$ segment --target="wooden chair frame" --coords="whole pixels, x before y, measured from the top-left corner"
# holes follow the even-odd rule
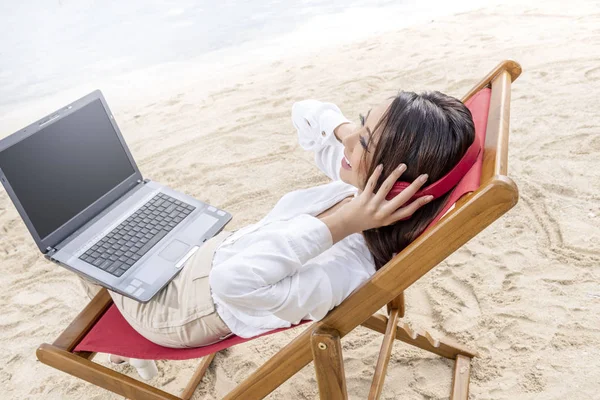
[[[458,344],[433,339],[427,332],[415,333],[405,324],[398,324],[398,320],[404,315],[404,291],[417,280],[514,206],[518,200],[518,188],[507,175],[508,144],[511,84],[521,73],[521,66],[512,60],[502,62],[469,91],[462,99],[463,103],[484,87],[491,87],[492,92],[487,126],[481,184],[477,190],[462,197],[452,211],[395,257],[323,319],[312,324],[229,393],[225,399],[262,399],[313,360],[321,399],[347,399],[347,394],[340,339],[359,325],[385,334],[368,399],[378,399],[381,393],[394,339],[456,361],[450,399],[467,399],[471,358],[478,354]],[[76,346],[113,303],[107,291],[103,289],[96,296],[52,344],[42,344],[35,353],[41,362],[131,399],[158,400],[190,399],[215,355],[205,356],[182,394],[178,397],[93,362],[94,353],[73,351]],[[387,303],[388,317],[376,312]]]

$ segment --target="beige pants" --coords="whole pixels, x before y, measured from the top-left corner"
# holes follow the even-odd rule
[[[211,295],[208,279],[215,250],[223,240],[232,233],[227,231],[223,231],[214,237],[206,241],[186,263],[179,274],[163,289],[153,298],[145,304],[116,293],[109,291],[111,297],[125,319],[136,331],[149,340],[160,345],[173,348],[196,347],[212,344],[232,335],[230,330],[217,313]]]

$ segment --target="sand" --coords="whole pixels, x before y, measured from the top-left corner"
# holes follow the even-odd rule
[[[311,97],[334,102],[352,119],[398,90],[440,90],[459,97],[501,60],[509,57],[520,62],[525,72],[513,86],[509,173],[520,189],[519,204],[407,290],[406,323],[460,341],[481,354],[472,364],[470,399],[600,399],[600,270],[600,120],[598,104],[600,89],[600,2],[576,0],[565,2],[553,0],[490,6],[323,51],[285,58],[222,79],[219,89],[207,90],[199,80],[183,80],[180,86],[154,100],[130,102],[121,97],[114,114],[144,175],[232,212],[234,219],[227,228],[233,230],[258,220],[288,191],[328,182],[315,166],[311,154],[300,149],[289,117],[292,102]],[[3,399],[116,399],[120,397],[43,365],[34,358],[37,345],[52,341],[87,302],[75,275],[43,260],[5,192],[1,191],[0,202],[0,384]],[[393,349],[382,399],[443,399],[449,396],[452,362],[399,343]],[[218,400],[299,332],[298,328],[222,351],[216,357],[194,398]],[[343,339],[346,379],[351,399],[365,399],[368,391],[382,336],[360,327]],[[315,399],[319,396],[311,363],[267,398],[274,399]],[[159,361],[160,375],[150,383],[177,394],[193,371],[194,361],[180,362]],[[105,364],[105,356],[99,355],[97,361]]]

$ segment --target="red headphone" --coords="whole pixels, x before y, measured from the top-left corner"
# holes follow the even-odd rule
[[[481,145],[479,140],[476,136],[474,141],[462,158],[451,171],[437,181],[420,190],[405,203],[408,204],[420,197],[431,195],[436,199],[442,196],[454,188],[472,167],[475,163],[481,151]],[[391,200],[412,183],[401,181],[397,181],[387,195],[385,200]]]

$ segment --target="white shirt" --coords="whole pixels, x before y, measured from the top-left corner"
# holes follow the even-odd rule
[[[347,197],[358,192],[356,187],[339,180],[339,172],[344,146],[333,136],[333,130],[342,123],[348,121],[334,104],[310,100],[294,103],[292,110],[292,122],[297,130],[299,143],[303,148],[315,152],[316,165],[334,181],[327,184],[286,193],[263,219],[233,233],[216,249],[209,281],[218,314],[235,335],[247,338],[278,328],[291,326],[303,319],[320,320],[333,308],[338,305],[357,287],[375,273],[374,261],[361,233],[352,234],[333,245],[330,229],[315,216]]]

